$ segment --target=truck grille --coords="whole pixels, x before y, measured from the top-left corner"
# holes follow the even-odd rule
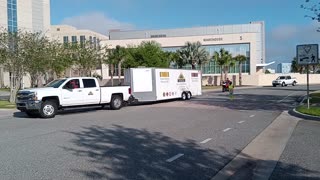
[[[17,96],[17,100],[20,101],[28,100],[30,97],[29,98],[29,93],[18,93]]]

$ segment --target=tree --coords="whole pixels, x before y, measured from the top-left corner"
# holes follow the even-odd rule
[[[121,83],[120,78],[121,80],[121,76],[122,64],[125,60],[128,55],[127,56],[127,52],[125,48],[118,45],[117,45],[115,49],[112,49],[108,51],[107,59],[107,63],[110,65],[111,75],[111,82],[113,87],[113,78],[114,68],[117,64],[118,68],[118,73],[119,83]]]
[[[167,54],[162,49],[160,44],[154,41],[144,41],[138,46],[132,46],[128,47],[127,52],[128,52],[128,56],[126,60],[122,65],[126,68],[132,68],[140,66],[149,67],[169,68],[169,61]]]
[[[10,75],[10,102],[14,103],[16,99],[16,95],[18,91],[21,87],[21,84],[23,77],[26,73],[26,66],[28,62],[26,50],[28,45],[27,41],[28,37],[28,33],[19,31],[18,32],[14,32],[2,31],[0,34],[0,42],[1,46],[0,57],[0,62],[4,67],[5,69],[9,71]]]
[[[63,77],[66,70],[66,69],[71,68],[71,67],[73,63],[72,52],[68,45],[62,44],[61,44],[55,41],[52,41],[48,43],[47,50],[46,50],[49,55],[50,56],[48,66],[49,64],[50,69],[53,73],[53,75],[54,79]]]
[[[88,42],[77,44],[79,43],[74,43],[69,47],[72,49],[70,49],[74,63],[75,67],[79,72],[81,77],[82,76],[92,76],[92,70],[96,69],[96,67],[100,64],[101,54],[100,49],[93,46],[92,46],[91,42],[88,41]]]
[[[39,32],[35,32],[37,33],[27,33],[23,42],[23,43],[27,43],[24,46],[23,57],[24,55],[28,63],[26,63],[26,71],[29,73],[31,81],[31,87],[40,86],[43,84],[41,80],[41,79],[50,68],[49,63],[50,55],[46,52],[49,43],[49,39],[41,33]]]
[[[246,62],[247,60],[246,56],[242,55],[236,55],[238,56],[234,57],[234,59],[237,63],[238,61],[239,69],[239,86],[242,86],[242,64]]]
[[[301,9],[302,8],[310,12],[312,14],[308,14],[304,16],[308,18],[309,18],[314,21],[320,22],[320,4],[319,0],[305,0],[305,3],[301,5]],[[320,26],[317,31],[320,32]]]
[[[224,80],[228,79],[227,78],[227,75],[230,64],[231,66],[234,62],[232,56],[230,53],[222,48],[219,52],[215,52],[213,56],[213,58],[216,62],[221,68],[221,84],[223,80],[223,72],[224,74]]]
[[[180,58],[179,64],[181,65],[186,64],[191,64],[193,70],[194,68],[195,70],[196,65],[200,65],[201,71],[202,69],[202,65],[206,63],[210,60],[209,55],[205,48],[203,48],[200,42],[190,43],[192,42],[187,42],[185,46],[178,51]]]

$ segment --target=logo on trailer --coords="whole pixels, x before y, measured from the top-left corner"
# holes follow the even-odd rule
[[[185,82],[186,80],[183,74],[181,72],[178,78],[178,82]]]

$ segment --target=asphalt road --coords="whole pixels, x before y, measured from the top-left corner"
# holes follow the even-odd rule
[[[23,113],[14,113],[14,116],[7,116],[0,113],[0,179],[138,179],[210,179],[231,160],[258,135],[284,110],[288,110],[296,104],[299,97],[305,94],[303,85],[295,87],[270,87],[235,90],[235,100],[230,100],[227,93],[215,92],[208,92],[201,96],[185,102],[178,101],[126,107],[118,111],[104,110],[76,111],[66,111],[50,120],[26,118]],[[318,89],[320,86],[312,86],[313,90]]]

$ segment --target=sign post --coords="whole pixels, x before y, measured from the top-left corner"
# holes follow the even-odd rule
[[[308,109],[310,108],[310,104],[309,83],[309,65],[314,65],[319,64],[319,52],[318,44],[306,44],[304,45],[298,45],[297,48],[297,60],[299,65],[305,65],[307,69],[307,103]]]

